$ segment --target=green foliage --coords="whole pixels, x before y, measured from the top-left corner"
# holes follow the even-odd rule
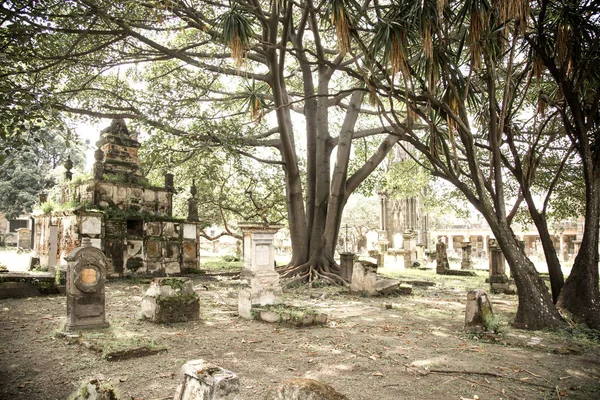
[[[69,154],[76,167],[84,164],[83,150],[81,146],[72,142],[53,132],[49,134],[45,141],[21,149],[8,155],[0,169],[0,212],[4,212],[8,219],[14,218],[21,214],[30,213],[38,201],[38,196],[40,192],[48,190],[56,184],[58,180],[54,174],[54,169],[60,166]]]

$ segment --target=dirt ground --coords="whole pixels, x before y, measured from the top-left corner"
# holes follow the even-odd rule
[[[310,306],[328,314],[329,320],[326,326],[300,328],[241,319],[237,314],[237,290],[239,281],[227,276],[194,275],[195,288],[201,299],[201,321],[167,325],[156,325],[140,319],[140,304],[146,285],[141,281],[123,280],[108,282],[106,289],[107,314],[111,332],[118,337],[137,337],[156,346],[166,346],[167,352],[120,361],[108,361],[98,353],[77,344],[71,344],[57,334],[66,317],[66,298],[60,296],[0,300],[0,398],[13,400],[64,399],[86,378],[100,375],[114,383],[125,399],[152,400],[172,398],[179,381],[179,369],[186,361],[202,358],[239,374],[242,399],[262,399],[269,387],[286,378],[305,377],[317,379],[329,384],[352,400],[373,399],[600,399],[600,340],[589,331],[573,329],[557,333],[515,330],[508,325],[516,309],[516,296],[491,295],[492,303],[501,323],[501,332],[498,336],[466,333],[463,328],[467,289],[486,288],[484,271],[476,277],[436,276],[433,271],[401,271],[400,278],[436,281],[433,287],[415,287],[412,296],[373,298],[351,295],[341,288],[322,287],[309,289],[305,287],[284,291],[285,303]]]

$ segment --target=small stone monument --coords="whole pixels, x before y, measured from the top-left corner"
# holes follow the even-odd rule
[[[407,230],[402,234],[403,239],[404,257],[404,268],[412,268],[413,264],[417,261],[417,237],[416,233],[412,230]]]
[[[468,270],[473,269],[473,265],[471,257],[472,250],[472,246],[470,241],[466,241],[462,242],[462,254],[461,269],[466,270]]]
[[[440,274],[444,274],[449,268],[449,266],[446,249],[446,245],[440,238],[436,245],[436,273]]]
[[[253,319],[251,311],[252,306],[274,304],[281,293],[281,287],[279,281],[279,275],[274,268],[274,234],[284,226],[280,225],[270,225],[251,223],[238,224],[243,233],[243,268],[240,274],[240,290],[238,298],[238,312],[242,318]]]
[[[17,235],[17,247],[21,249],[25,249],[28,250],[32,248],[31,235],[31,229],[27,228],[18,228],[20,229],[16,229]]]
[[[90,238],[82,238],[82,246],[71,251],[64,259],[68,262],[67,275],[67,322],[66,326],[67,330],[82,328],[100,328],[108,326],[105,316],[105,290],[104,286],[106,277],[106,258],[102,251],[92,246]]]
[[[513,291],[510,287],[510,280],[506,274],[506,270],[505,259],[501,249],[496,243],[495,239],[490,239],[489,244],[489,274],[490,272],[489,281],[492,293],[512,293]]]
[[[353,274],[349,292],[359,293],[363,293],[369,296],[376,296],[378,293],[376,285],[377,281],[377,265],[365,262],[355,262],[353,268]]]
[[[185,322],[199,319],[199,299],[194,290],[193,283],[189,277],[171,277],[169,278],[154,278],[144,296],[141,305],[142,313],[144,317],[156,323],[164,323]]]
[[[354,258],[355,254],[350,252],[344,252],[340,254],[340,276],[350,283],[352,281],[353,269]]]
[[[477,326],[486,327],[493,316],[493,312],[491,303],[486,292],[479,289],[468,291],[465,316],[465,327],[475,327]]]
[[[237,375],[216,365],[210,363],[202,359],[189,361],[182,366],[181,371],[182,382],[178,387],[172,400],[241,400],[239,393],[239,379]]]

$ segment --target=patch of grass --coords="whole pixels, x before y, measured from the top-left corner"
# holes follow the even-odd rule
[[[211,271],[234,271],[241,270],[243,266],[243,261],[226,261],[220,257],[201,257],[201,266],[205,269]]]

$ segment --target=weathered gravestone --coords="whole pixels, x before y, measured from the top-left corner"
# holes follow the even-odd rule
[[[112,384],[110,380],[106,380],[102,375],[98,375],[83,382],[77,390],[69,398],[69,400],[120,400],[122,397],[118,389]]]
[[[468,291],[467,298],[465,316],[465,327],[467,328],[480,326],[481,327],[488,328],[494,315],[491,303],[486,292],[479,289]]]
[[[466,241],[462,242],[462,254],[461,269],[465,270],[469,270],[473,268],[472,257],[471,259],[472,250],[472,246],[470,241]]]
[[[154,278],[144,296],[141,305],[142,313],[144,317],[156,323],[164,323],[185,322],[199,319],[199,299],[194,291],[192,279],[185,277],[176,277],[172,278]]]
[[[365,294],[369,296],[374,296],[378,294],[376,287],[377,275],[377,265],[365,262],[355,262],[353,268],[353,273],[350,288],[350,292],[361,293]]]
[[[348,282],[352,281],[353,270],[354,258],[355,254],[350,252],[344,252],[340,254],[340,276]]]
[[[107,326],[105,310],[105,297],[106,259],[102,251],[92,246],[89,238],[83,238],[82,246],[71,251],[64,259],[68,262],[67,275],[67,329],[86,328],[99,328]]]
[[[239,393],[239,379],[236,374],[206,361],[202,359],[190,361],[183,365],[181,372],[181,382],[176,391],[173,400],[241,400]]]
[[[448,269],[449,271],[449,266],[446,248],[446,244],[441,240],[439,240],[436,245],[436,273],[440,274],[444,274]]]
[[[514,294],[514,291],[511,287],[511,282],[506,273],[506,268],[505,259],[501,249],[496,243],[496,241],[492,239],[489,244],[489,281],[492,293],[499,293]]]
[[[238,298],[238,312],[240,316],[249,319],[253,318],[251,311],[253,306],[267,305],[276,303],[278,298],[281,294],[281,289],[278,272],[274,270],[274,246],[273,242],[275,233],[283,227],[282,225],[270,225],[245,223],[238,225],[242,231],[244,239],[243,258],[243,268],[240,274],[240,290]]]
[[[297,378],[282,381],[277,387],[270,390],[266,395],[265,400],[347,400],[347,397],[341,394],[327,384],[311,379]]]

